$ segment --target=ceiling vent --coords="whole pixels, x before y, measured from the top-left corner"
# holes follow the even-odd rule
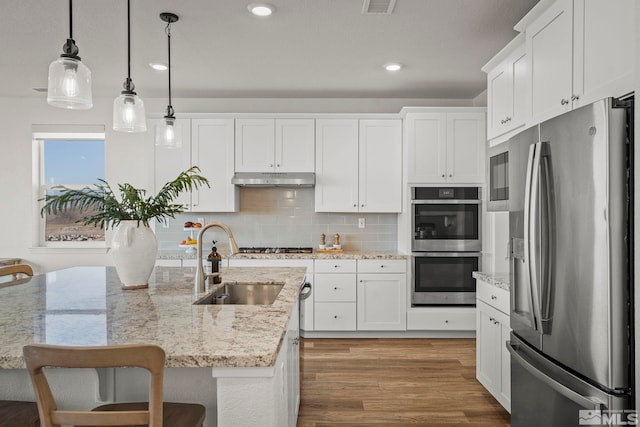
[[[397,0],[364,0],[362,14],[367,14],[388,15],[392,14],[396,1]]]

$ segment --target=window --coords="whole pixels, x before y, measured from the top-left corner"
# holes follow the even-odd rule
[[[34,169],[37,173],[36,199],[41,199],[46,194],[51,194],[56,191],[53,187],[61,185],[71,188],[79,189],[97,184],[99,179],[105,179],[105,165],[104,132],[34,132],[34,149],[35,156]],[[77,210],[71,210],[52,215],[46,214],[40,216],[41,201],[35,204],[38,208],[37,217],[39,221],[38,232],[38,246],[67,247],[105,247],[105,233],[103,229],[85,225],[76,221],[88,213]]]

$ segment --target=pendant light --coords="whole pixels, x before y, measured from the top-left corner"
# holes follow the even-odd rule
[[[48,104],[59,108],[76,109],[83,110],[92,108],[91,71],[81,62],[81,58],[78,55],[79,50],[73,39],[72,0],[69,0],[69,37],[63,47],[63,52],[61,56],[50,64],[48,78],[48,91],[47,100]]]
[[[171,89],[171,24],[178,21],[178,16],[172,13],[161,13],[160,18],[167,23],[166,31],[168,42],[168,104],[162,125],[156,126],[155,141],[156,146],[168,148],[180,148],[182,145],[182,135],[181,128],[176,121],[174,114],[174,110],[172,106]]]
[[[114,100],[113,107],[113,128],[115,131],[135,133],[136,132],[144,132],[147,130],[144,103],[137,95],[134,91],[135,87],[131,79],[130,30],[130,0],[127,0],[127,77],[124,82],[123,87],[124,89],[118,97]]]

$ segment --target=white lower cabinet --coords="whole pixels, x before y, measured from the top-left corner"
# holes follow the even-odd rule
[[[296,305],[293,310],[288,325],[285,340],[287,346],[286,365],[286,374],[284,383],[286,384],[287,415],[289,427],[296,427],[300,401],[300,373],[299,350],[299,345],[300,339],[298,318],[299,320],[299,307]]]
[[[314,279],[314,331],[356,331],[356,260],[316,260],[314,268],[316,272]]]
[[[510,328],[509,315],[497,308],[505,308],[505,303],[508,311],[508,292],[481,281],[477,280],[478,296],[476,307],[477,311],[476,359],[476,378],[496,399],[510,413],[511,392],[510,387],[510,357],[505,343],[509,340]],[[489,296],[488,301],[479,298]]]
[[[406,309],[407,305],[406,292],[406,260],[357,260],[357,330],[370,331],[395,330],[406,331]]]

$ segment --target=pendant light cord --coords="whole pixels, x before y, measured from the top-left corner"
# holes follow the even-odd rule
[[[168,22],[165,31],[167,35],[168,43],[168,98],[169,104],[167,108],[167,116],[173,116],[174,114],[172,105],[171,76],[171,22]]]
[[[131,69],[130,40],[130,0],[127,0],[127,69],[128,67],[127,73],[127,77],[128,85],[130,85],[131,79]]]
[[[73,27],[72,22],[73,24],[72,7],[72,0],[69,0],[69,34],[70,34],[69,38],[72,39],[73,39]]]

